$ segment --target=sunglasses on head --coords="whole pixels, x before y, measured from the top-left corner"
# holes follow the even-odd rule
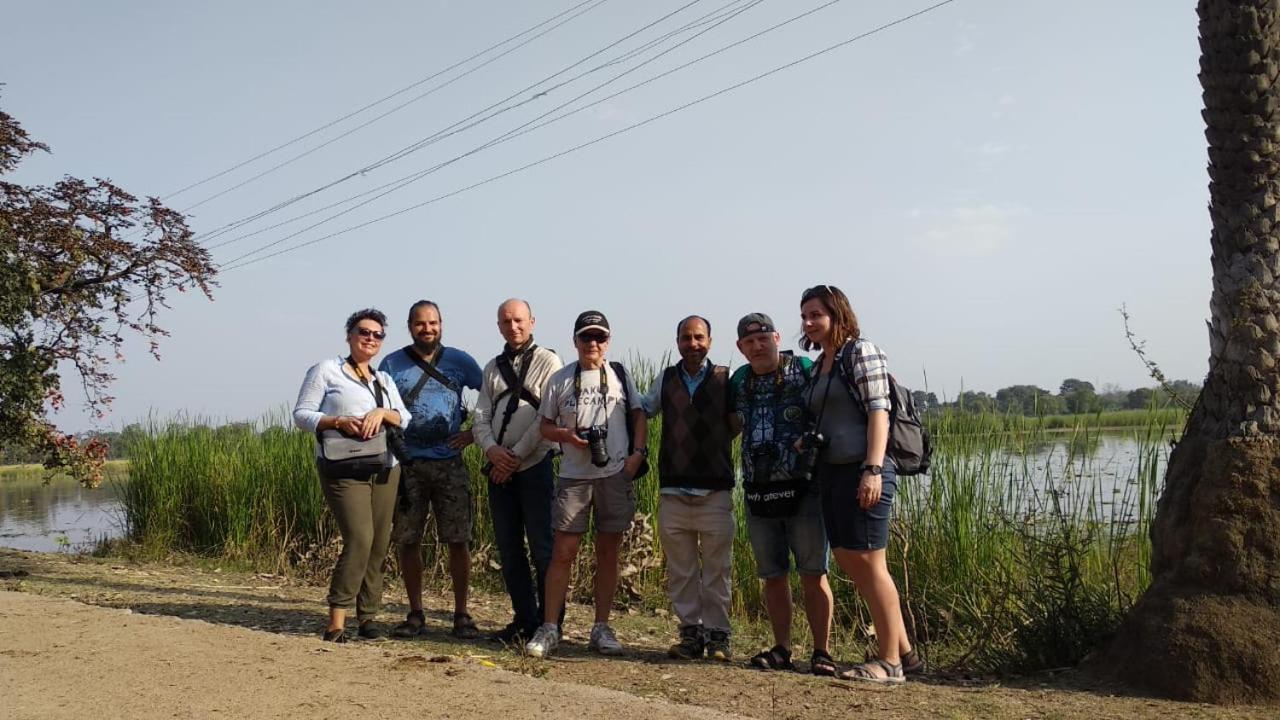
[[[374,339],[380,341],[384,340],[386,336],[385,332],[362,327],[356,328],[356,333],[361,337]]]
[[[818,294],[825,293],[827,296],[834,297],[835,293],[835,287],[824,284],[807,289],[802,295],[802,301],[806,302],[811,299],[820,295]]]
[[[584,342],[594,342],[598,344],[603,344],[609,340],[609,335],[599,332],[590,332],[586,333],[583,333],[577,336]]]

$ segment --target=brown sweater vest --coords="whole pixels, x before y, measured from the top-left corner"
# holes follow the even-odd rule
[[[735,483],[731,455],[732,436],[728,420],[729,371],[726,367],[713,365],[691,398],[677,366],[668,367],[662,376],[661,405],[663,417],[659,467],[661,487],[684,487],[717,490],[731,489]]]

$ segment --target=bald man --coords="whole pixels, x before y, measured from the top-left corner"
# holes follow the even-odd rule
[[[533,338],[535,319],[527,301],[511,298],[500,305],[497,312],[498,330],[506,342],[501,353],[485,365],[473,423],[474,440],[486,455],[485,472],[489,478],[488,499],[504,582],[512,601],[513,620],[492,637],[497,641],[518,646],[531,638],[542,621],[546,575],[552,554],[551,508],[555,484],[550,456],[556,445],[542,437],[538,415],[541,389],[549,377],[563,366],[555,351],[537,346]]]

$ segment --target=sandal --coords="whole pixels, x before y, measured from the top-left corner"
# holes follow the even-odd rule
[[[336,629],[326,629],[322,636],[323,641],[327,642],[342,643],[346,643],[347,639],[344,628],[338,628]]]
[[[923,657],[917,651],[914,647],[910,651],[902,655],[900,659],[904,675],[910,676],[924,674],[926,670],[926,665]],[[874,660],[875,656],[868,652],[864,657],[865,662],[870,662]]]
[[[406,620],[397,625],[392,629],[391,633],[395,638],[409,639],[417,637],[425,634],[426,630],[425,616],[423,610],[415,610],[407,614]]]
[[[884,684],[900,684],[906,682],[902,664],[893,664],[877,658],[871,661],[856,665],[845,671],[837,673],[836,677],[843,680],[856,680]]]
[[[816,676],[827,677],[836,676],[837,667],[833,658],[827,651],[816,649],[811,653],[810,666],[810,673]]]
[[[460,639],[475,639],[480,636],[480,632],[474,621],[469,614],[465,613],[454,613],[452,635]]]
[[[749,662],[752,667],[764,670],[787,670],[794,671],[795,667],[791,659],[791,651],[780,645],[776,645],[772,648],[761,652],[750,658]]]

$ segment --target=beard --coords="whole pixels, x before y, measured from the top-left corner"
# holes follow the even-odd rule
[[[425,357],[430,357],[434,355],[440,347],[442,343],[442,336],[437,336],[435,340],[429,343],[419,338],[415,337],[413,343],[415,350],[421,355]]]

